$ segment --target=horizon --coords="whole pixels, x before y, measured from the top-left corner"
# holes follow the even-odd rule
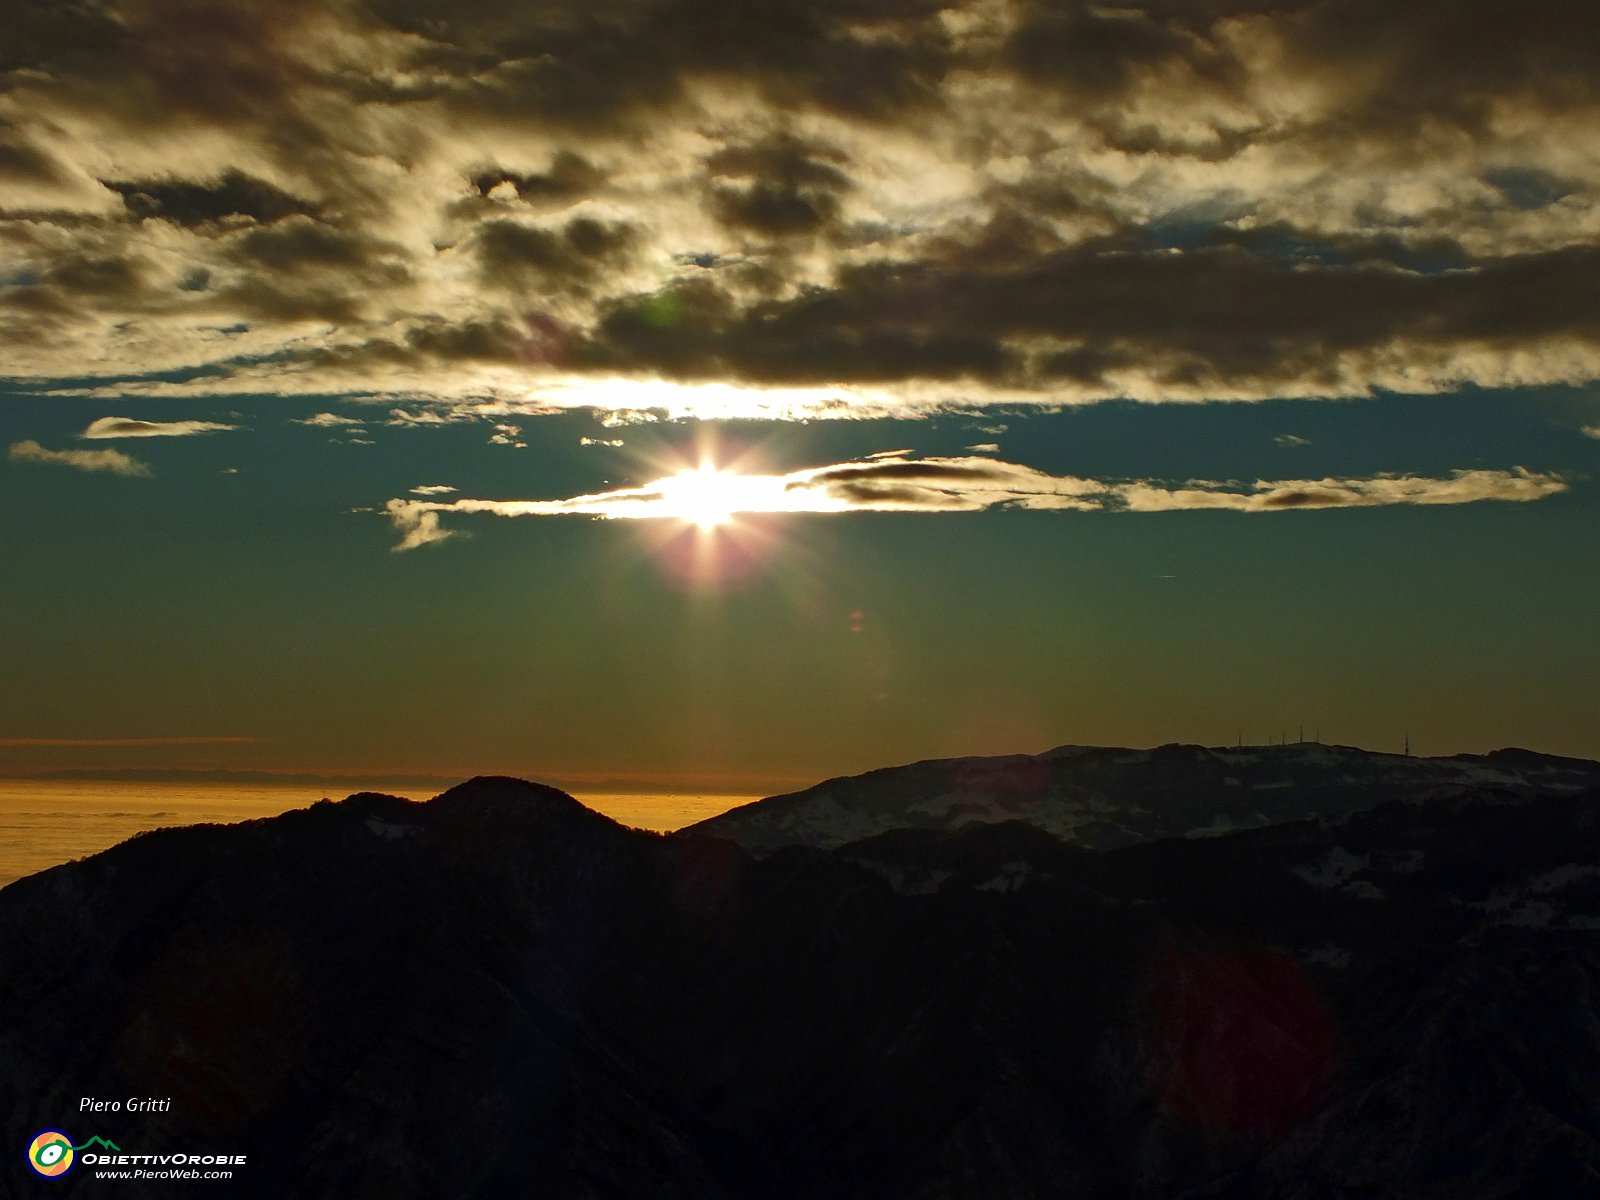
[[[495,777],[522,779],[568,790],[672,795],[715,794],[749,796],[761,791],[755,784],[781,785],[788,790],[800,790],[824,782],[902,766],[976,758],[1043,757],[1071,749],[1147,752],[1174,747],[1191,747],[1214,751],[1256,750],[1314,746],[1378,756],[1430,759],[1478,758],[1510,753],[1531,754],[1540,757],[1600,761],[1583,755],[1564,755],[1532,746],[1510,745],[1426,753],[1403,735],[1399,748],[1373,747],[1329,740],[1313,734],[1290,737],[1286,732],[1274,740],[1209,743],[1176,740],[1133,745],[1060,742],[1039,750],[1016,750],[979,754],[937,754],[922,758],[872,764],[816,776],[757,776],[567,775],[524,769],[394,773],[377,770],[319,771],[293,768],[273,769],[227,767],[132,766],[64,767],[24,773],[0,773],[0,781],[23,782],[53,779],[110,782],[126,779],[144,782],[256,782],[281,781],[292,785],[347,782],[453,786],[474,778]]]

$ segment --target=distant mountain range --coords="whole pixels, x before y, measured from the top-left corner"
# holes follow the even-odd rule
[[[870,836],[830,847],[754,840],[762,854],[701,829],[665,836],[628,830],[555,790],[502,777],[473,779],[424,804],[368,793],[236,826],[200,826],[149,834],[0,889],[0,1123],[110,1138],[128,1151],[248,1154],[231,1186],[240,1194],[278,1197],[526,1197],[709,1200],[1511,1200],[1596,1196],[1600,1178],[1600,790],[1570,790],[1598,766],[1510,751],[1480,759],[1367,761],[1381,796],[1339,814],[1304,817],[1314,795],[1353,795],[1351,751],[1061,751],[989,764],[919,801],[898,785],[920,773],[938,781],[940,763],[823,785],[853,821],[867,814],[863,781],[894,781]],[[1004,802],[1068,794],[1060,786],[984,793],[972,779],[1015,779],[1001,762],[1108,780],[1123,772],[1133,798],[1125,814],[1096,809],[1094,828],[1130,844],[1092,849],[1082,821],[1063,830],[996,817]],[[1170,828],[1216,830],[1211,805],[1237,788],[1254,794],[1260,828],[1204,837],[1154,837],[1164,796],[1205,798],[1170,819]],[[171,1111],[76,1118],[81,1096],[172,1097]],[[124,1181],[127,1197],[171,1196],[170,1184]],[[974,814],[951,810],[979,794],[997,798]],[[887,828],[901,813],[923,813],[912,827]]]
[[[1339,817],[1392,801],[1420,802],[1489,787],[1527,795],[1564,795],[1600,786],[1600,763],[1506,748],[1489,754],[1428,758],[1375,753],[1346,746],[1300,743],[1265,747],[1215,748],[1179,744],[1143,749],[1062,746],[1041,754],[931,760],[823,782],[807,790],[754,802],[697,824],[696,832],[727,838],[760,853],[788,844],[831,848],[897,828],[955,830],[969,823],[1024,820],[1074,845],[1107,850],[1166,837],[1211,835],[1313,817]]]

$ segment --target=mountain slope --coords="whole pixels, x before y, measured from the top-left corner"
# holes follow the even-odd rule
[[[1276,747],[1214,748],[1175,744],[1152,749],[1061,747],[1043,754],[932,760],[828,781],[803,791],[761,800],[699,823],[691,831],[728,838],[758,852],[795,844],[831,848],[895,828],[956,829],[971,821],[1025,820],[1072,843],[1101,850],[1167,837],[1212,834],[1316,816],[1342,815],[1396,800],[1419,801],[1489,786],[1532,795],[1560,795],[1600,786],[1600,763],[1509,749],[1482,756],[1430,758],[1377,754],[1350,747],[1303,743]]]
[[[0,889],[0,1117],[10,1129],[61,1127],[142,1153],[207,1150],[249,1154],[242,1194],[282,1197],[778,1197],[790,1200],[955,1200],[959,1197],[1450,1197],[1455,1200],[1594,1195],[1600,1166],[1600,796],[1531,797],[1488,791],[1221,836],[1089,852],[1020,822],[886,833],[830,852],[794,846],[757,858],[726,840],[627,831],[550,788],[483,778],[423,804],[368,794],[247,825],[159,832]],[[81,1096],[171,1096],[170,1113],[77,1115]],[[171,1184],[125,1182],[121,1195],[165,1196]],[[96,1191],[82,1167],[51,1194]]]

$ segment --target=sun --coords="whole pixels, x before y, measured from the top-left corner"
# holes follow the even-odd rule
[[[703,532],[710,532],[731,522],[741,503],[743,477],[734,472],[703,464],[696,469],[684,471],[661,480],[658,485],[662,494],[660,512],[695,526]]]
[[[665,577],[675,584],[700,593],[720,592],[752,584],[786,562],[793,571],[797,546],[774,514],[792,511],[795,500],[787,487],[787,476],[742,471],[739,460],[722,467],[713,449],[703,448],[698,458],[664,465],[668,472],[633,490],[634,498],[616,515],[645,520],[644,540]]]

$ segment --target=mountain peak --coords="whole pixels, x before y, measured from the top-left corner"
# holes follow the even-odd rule
[[[610,818],[589,808],[566,792],[551,786],[509,776],[487,775],[474,777],[447,790],[426,803],[429,813],[455,821],[464,819],[489,820],[512,827],[525,827],[532,823],[559,822],[575,825],[622,827]]]
[[[463,800],[504,799],[527,801],[537,801],[584,806],[571,795],[554,787],[515,777],[499,775],[480,775],[471,778],[448,789],[434,798],[434,803],[455,803]]]

